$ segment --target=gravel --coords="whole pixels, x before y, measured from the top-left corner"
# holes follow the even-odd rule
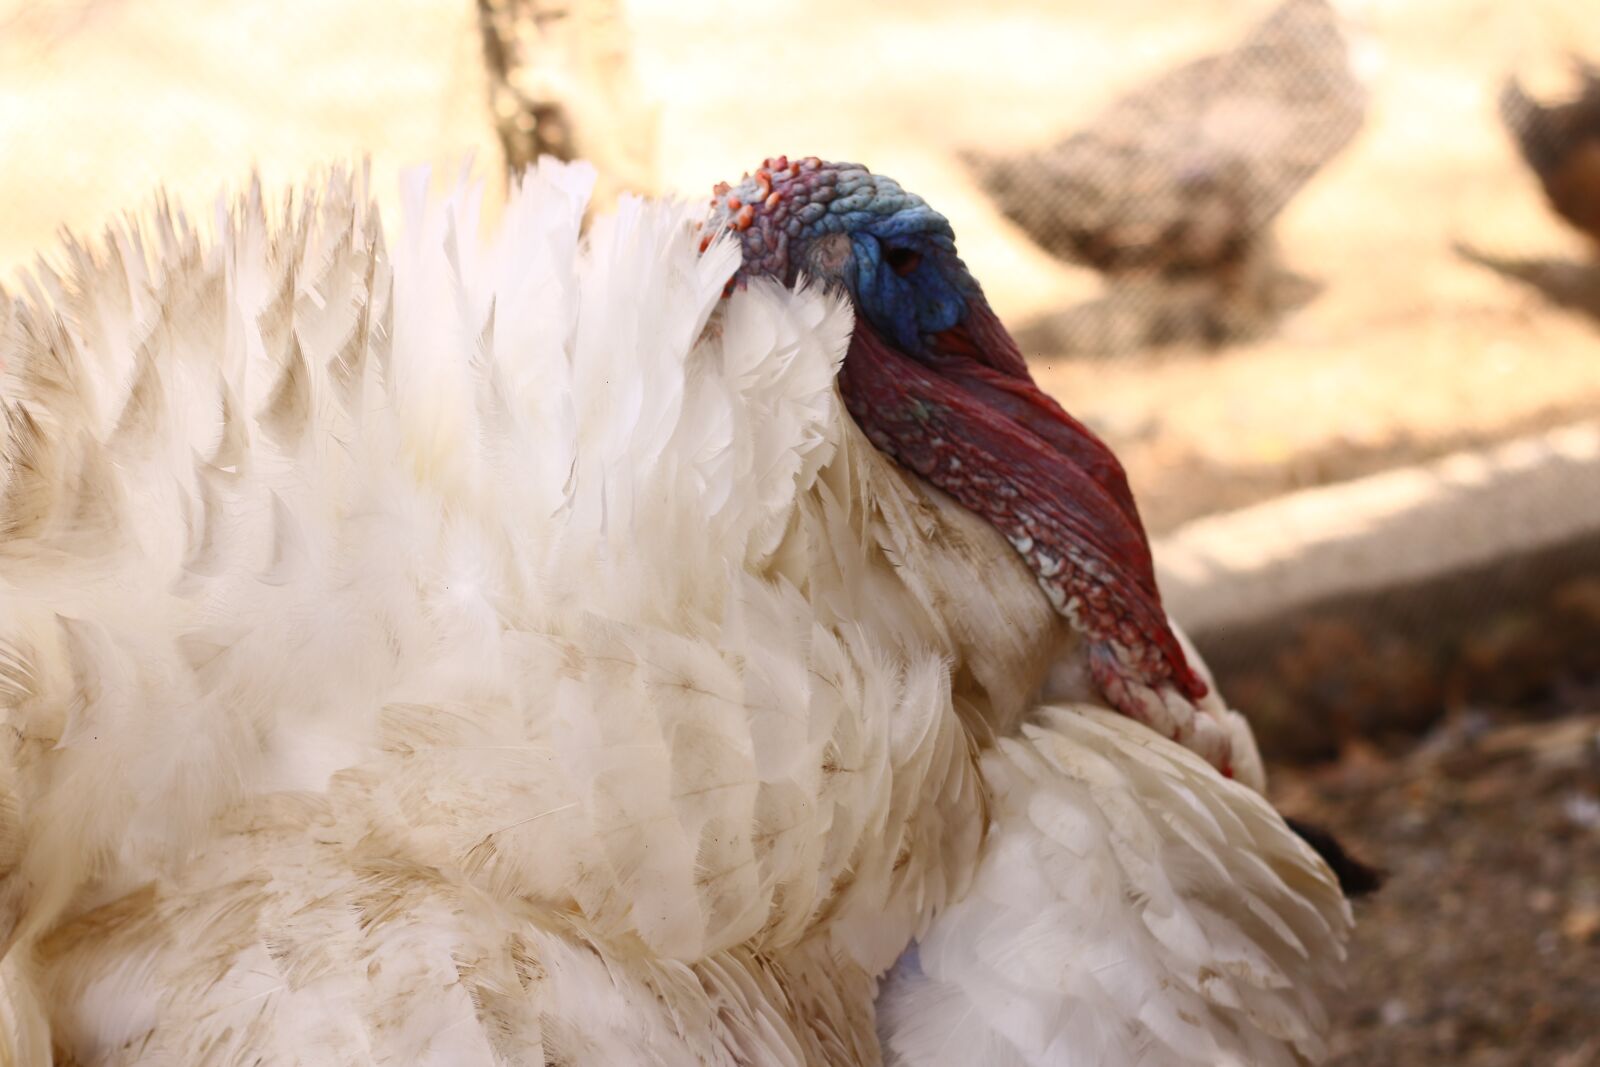
[[[1286,813],[1323,823],[1364,859],[1388,869],[1390,880],[1375,896],[1359,902],[1346,993],[1336,1001],[1333,1067],[1456,1065],[1460,1067],[1588,1067],[1600,1063],[1600,698],[1586,693],[1559,710],[1459,712],[1408,751],[1389,752],[1353,745],[1337,763],[1314,768],[1277,768],[1274,797]]]

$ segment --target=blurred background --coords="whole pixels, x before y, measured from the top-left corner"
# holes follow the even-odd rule
[[[1259,732],[1284,809],[1326,822],[1393,876],[1364,918],[1338,1023],[1337,1064],[1600,1065],[1600,548],[1600,78],[1600,25],[1590,0],[985,0],[722,2],[718,0],[0,0],[0,285],[10,286],[63,227],[92,235],[113,215],[148,208],[159,185],[204,219],[219,191],[240,189],[253,169],[280,190],[328,164],[370,157],[378,200],[395,220],[400,168],[430,162],[442,184],[471,156],[497,196],[507,171],[545,152],[594,160],[605,198],[627,191],[697,196],[780,152],[861,161],[921,194],[953,220],[964,257],[1022,343],[1042,384],[1106,437],[1125,462],[1156,544],[1166,597]]]

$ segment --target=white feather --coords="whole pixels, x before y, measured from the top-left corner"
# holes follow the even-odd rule
[[[996,814],[972,891],[939,917],[912,960],[892,972],[878,1001],[891,1062],[917,1067],[978,1062],[952,1050],[984,1047],[996,1061],[1037,1067],[1076,1064],[1289,1066],[1321,1059],[1325,1018],[1318,997],[1341,959],[1351,920],[1348,909],[1326,867],[1253,790],[1222,779],[1197,756],[1130,721],[1096,707],[1042,708],[1019,740],[1005,739],[982,759]]]

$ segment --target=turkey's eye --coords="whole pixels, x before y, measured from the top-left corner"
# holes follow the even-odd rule
[[[915,270],[922,258],[921,253],[909,248],[888,248],[885,253],[885,259],[891,269],[900,277],[905,277]]]

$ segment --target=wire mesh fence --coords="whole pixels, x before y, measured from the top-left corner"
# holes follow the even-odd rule
[[[1278,263],[1272,224],[1294,196],[1357,135],[1366,114],[1366,90],[1355,69],[1348,38],[1328,0],[1288,0],[1224,51],[1186,62],[1122,94],[1080,128],[1046,147],[999,155],[974,149],[963,155],[979,185],[1001,213],[1042,249],[1068,262],[1091,268],[1105,280],[1106,296],[1045,317],[1032,332],[1038,346],[1055,352],[1089,354],[1126,351],[1174,341],[1217,344],[1259,336],[1309,288]]]

